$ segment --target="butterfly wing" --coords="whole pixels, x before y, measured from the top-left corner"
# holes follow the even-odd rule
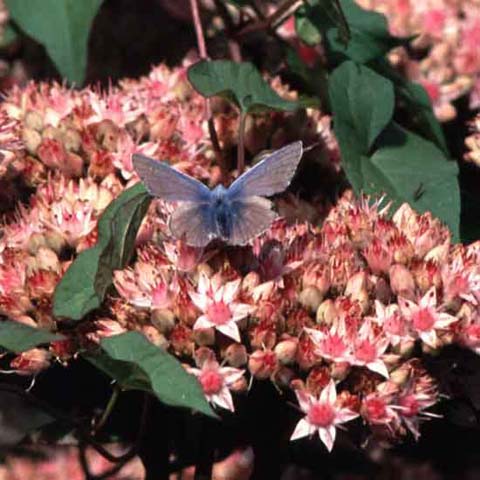
[[[224,238],[224,240],[233,245],[244,245],[252,239],[268,229],[271,224],[276,217],[276,213],[271,210],[272,203],[267,199],[256,196],[251,196],[232,203],[232,211],[233,219],[229,238]]]
[[[215,222],[213,221],[212,207],[208,204],[189,202],[185,202],[180,205],[172,214],[170,218],[169,225],[172,235],[179,239],[183,238],[188,245],[199,247],[205,247],[212,239],[217,237]]]
[[[231,201],[244,197],[253,196],[270,196],[286,189],[290,183],[302,156],[303,151],[302,142],[297,141],[275,151],[269,155],[234,181],[228,190],[228,195]]]
[[[210,200],[210,192],[209,188],[199,181],[174,169],[167,164],[140,154],[134,154],[132,158],[134,168],[151,195],[159,197],[167,201],[195,202],[208,203]]]

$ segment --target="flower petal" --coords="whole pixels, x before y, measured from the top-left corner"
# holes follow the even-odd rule
[[[309,423],[308,423],[306,419],[301,419],[296,426],[296,427],[290,438],[290,440],[294,440],[308,436],[314,433],[315,429],[316,428]]]
[[[201,329],[207,329],[215,326],[215,324],[210,321],[206,315],[201,315],[196,321],[193,327],[194,330]]]
[[[320,402],[325,403],[327,403],[331,405],[336,401],[337,395],[336,390],[335,383],[332,378],[329,383],[324,388],[321,392],[319,398]]]
[[[216,394],[211,397],[213,403],[223,408],[234,412],[233,399],[231,394],[227,387],[223,387],[220,392]]]
[[[228,304],[232,303],[238,291],[240,285],[241,279],[237,279],[239,280],[232,281],[227,283],[224,288],[223,293],[223,299],[224,303]]]
[[[217,330],[239,343],[241,342],[240,332],[238,327],[236,323],[232,321],[229,322],[223,325],[217,326],[215,326]]]
[[[325,428],[319,428],[319,434],[320,438],[325,445],[328,451],[331,452],[332,450],[336,435],[336,430],[334,426],[333,425]]]
[[[387,368],[385,364],[382,360],[378,359],[377,359],[373,362],[371,362],[365,365],[371,371],[379,374],[384,377],[388,379],[389,377],[389,373]]]

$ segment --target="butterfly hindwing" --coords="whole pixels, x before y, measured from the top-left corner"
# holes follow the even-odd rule
[[[236,201],[232,203],[232,211],[233,219],[229,238],[224,238],[224,240],[233,245],[244,245],[267,229],[276,217],[276,213],[271,210],[271,202],[267,199],[256,196],[251,196],[244,199]]]
[[[199,181],[174,169],[167,164],[150,158],[140,154],[133,154],[133,165],[135,170],[151,195],[159,197],[167,201],[177,201],[209,203],[211,194],[209,188]]]
[[[217,237],[216,226],[213,217],[212,208],[210,204],[202,204],[190,202],[185,202],[176,208],[170,217],[169,226],[173,236],[179,239],[184,239],[188,245],[199,247],[205,247],[213,238]]]
[[[275,151],[269,155],[234,181],[228,190],[229,199],[233,200],[239,198],[253,196],[270,196],[283,191],[288,187],[296,170],[302,156],[303,152],[302,141],[297,141]]]

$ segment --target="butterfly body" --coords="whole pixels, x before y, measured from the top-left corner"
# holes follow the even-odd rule
[[[302,142],[295,142],[274,152],[242,175],[228,188],[218,185],[212,190],[197,180],[176,170],[168,165],[139,154],[133,156],[134,167],[150,193],[167,201],[180,202],[171,216],[169,225],[174,237],[184,238],[189,245],[203,247],[215,238],[219,238],[230,244],[243,245],[268,228],[276,215],[271,209],[272,203],[263,196],[270,196],[287,188],[294,174],[302,154]]]

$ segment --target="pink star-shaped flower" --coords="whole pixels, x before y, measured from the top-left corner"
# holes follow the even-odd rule
[[[450,325],[458,320],[456,317],[440,311],[437,305],[437,299],[435,287],[431,287],[420,300],[418,304],[402,297],[398,297],[398,303],[403,316],[411,323],[411,327],[425,344],[435,349],[438,345],[438,338],[436,330],[446,328]]]
[[[388,370],[382,358],[382,357],[390,342],[384,335],[375,335],[370,321],[366,320],[358,332],[358,337],[354,340],[353,357],[352,364],[365,367],[371,371],[379,374],[387,378],[389,378]]]
[[[220,277],[215,276],[210,279],[206,274],[201,273],[198,284],[197,292],[188,292],[193,302],[203,313],[197,320],[192,328],[197,329],[201,329],[214,328],[235,341],[240,342],[240,332],[236,322],[244,318],[252,312],[254,308],[251,305],[233,302],[240,288],[240,279],[230,282],[222,284]]]
[[[305,417],[299,421],[290,439],[295,440],[303,437],[312,435],[317,431],[320,438],[327,448],[329,452],[332,450],[336,435],[336,429],[337,425],[350,421],[357,417],[358,413],[354,412],[349,409],[338,406],[336,401],[337,397],[335,382],[332,379],[321,392],[318,398],[304,391],[296,390],[296,394],[301,410],[305,413]]]
[[[201,369],[195,368],[190,368],[189,371],[196,376],[208,401],[215,405],[233,412],[234,410],[233,400],[228,387],[232,385],[242,378],[245,371],[231,367],[220,367],[218,363],[214,360],[206,360],[203,364]]]

